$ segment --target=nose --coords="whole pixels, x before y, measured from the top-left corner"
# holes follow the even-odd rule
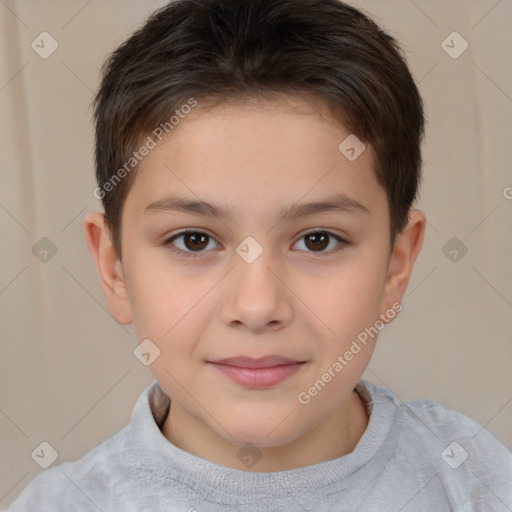
[[[254,333],[279,330],[289,324],[293,316],[291,301],[293,295],[287,286],[285,276],[279,275],[284,273],[281,266],[276,265],[276,260],[271,258],[269,252],[265,250],[254,262],[248,263],[236,255],[235,262],[235,267],[230,274],[229,295],[223,306],[222,311],[223,320],[228,326],[250,331]]]

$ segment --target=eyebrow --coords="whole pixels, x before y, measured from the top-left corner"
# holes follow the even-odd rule
[[[277,221],[286,220],[334,211],[343,212],[351,214],[370,214],[369,210],[362,204],[354,199],[342,193],[338,193],[327,197],[323,200],[319,200],[307,203],[299,203],[280,208],[278,212]],[[151,203],[144,209],[143,214],[155,212],[171,212],[176,211],[203,216],[213,216],[220,219],[233,219],[234,216],[232,210],[222,205],[217,205],[204,201],[191,199],[174,195],[170,195]]]

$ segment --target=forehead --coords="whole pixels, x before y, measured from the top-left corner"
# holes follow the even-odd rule
[[[351,134],[346,128],[334,120],[323,103],[313,98],[291,97],[280,97],[273,100],[248,100],[224,103],[214,106],[201,102],[174,127],[171,133],[153,148],[139,165],[136,176],[125,203],[125,207],[135,209],[139,216],[148,205],[163,198],[167,193],[185,195],[191,199],[215,197],[215,202],[227,204],[236,214],[237,208],[249,204],[272,205],[275,209],[281,205],[299,201],[302,197],[312,201],[318,196],[339,192],[363,204],[364,200],[375,203],[375,197],[384,193],[374,177],[372,148],[368,145],[356,160],[350,161],[340,152],[339,145]]]

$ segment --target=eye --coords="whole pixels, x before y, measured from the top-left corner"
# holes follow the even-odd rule
[[[303,240],[305,241],[304,246],[306,247],[306,251],[310,252],[331,253],[344,249],[348,243],[341,237],[333,233],[326,231],[312,231],[302,236],[298,243]],[[338,242],[337,248],[326,251],[325,250],[329,245],[333,238]]]
[[[185,230],[174,235],[163,243],[171,252],[188,257],[199,257],[210,245],[210,249],[219,247],[210,235],[201,231],[191,230]],[[299,241],[295,245],[304,239],[305,241],[306,252],[329,253],[333,253],[343,249],[349,244],[343,238],[329,231],[312,231],[302,236]],[[330,246],[333,239],[337,242],[337,248],[326,251],[325,249]]]
[[[200,256],[204,249],[209,246],[209,241],[217,245],[209,235],[201,231],[187,230],[176,234],[167,240],[164,244],[173,252],[189,257],[193,257]],[[175,243],[175,240],[183,239],[179,244]]]

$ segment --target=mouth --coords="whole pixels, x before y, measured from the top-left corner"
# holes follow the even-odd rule
[[[272,355],[259,358],[255,358],[243,356],[230,358],[208,362],[225,376],[240,385],[247,387],[257,388],[273,386],[289,378],[301,369],[305,362],[276,355]]]

